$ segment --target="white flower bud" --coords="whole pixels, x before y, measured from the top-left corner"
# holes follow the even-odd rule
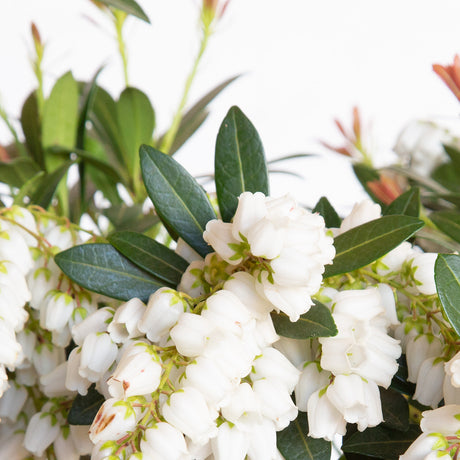
[[[142,335],[137,326],[142,317],[145,312],[146,308],[145,304],[138,298],[134,298],[119,306],[114,314],[112,322],[108,325],[107,330],[110,334],[113,341],[117,343],[124,342],[129,339]]]
[[[439,436],[434,436],[426,433],[422,433],[410,446],[403,455],[399,456],[399,460],[409,460],[420,459],[425,460],[430,453],[433,452],[434,445],[439,442]]]
[[[11,261],[5,260],[0,262],[0,284],[9,285],[14,291],[18,299],[18,303],[22,306],[27,302],[31,300],[31,293],[27,284],[26,279],[20,268],[16,266],[16,264]]]
[[[65,380],[65,387],[72,391],[78,391],[78,393],[82,395],[86,395],[91,382],[87,379],[83,377],[79,374],[79,370],[81,361],[81,347],[75,347],[69,355],[67,363],[67,368]]]
[[[355,204],[351,212],[342,222],[340,228],[340,233],[343,233],[353,228],[363,224],[381,217],[381,209],[379,205],[373,202],[369,198]]]
[[[72,246],[74,246],[77,242],[72,233],[67,227],[59,225],[50,225],[44,230],[44,235],[48,242],[62,250],[68,249]]]
[[[30,306],[35,309],[39,309],[47,293],[56,287],[58,283],[58,274],[50,269],[48,266],[40,266],[29,273],[26,278],[31,294]]]
[[[313,358],[311,350],[308,341],[304,340],[293,339],[284,337],[280,337],[280,338],[273,346],[289,359],[292,364],[297,367],[306,361],[311,361]]]
[[[457,387],[455,388],[460,388],[460,352],[458,352],[451,360],[446,363],[445,364],[445,371],[446,373],[450,378],[452,386]]]
[[[194,261],[198,260],[202,260],[202,257],[190,246],[181,238],[179,237],[177,241],[177,246],[176,244],[175,252],[189,263],[191,263]]]
[[[68,362],[66,361],[60,364],[54,369],[49,373],[40,377],[41,388],[44,394],[50,398],[54,397],[67,396],[73,394],[65,385],[65,381],[66,379]]]
[[[188,357],[194,357],[200,355],[203,351],[206,344],[214,328],[213,324],[203,316],[186,312],[179,317],[178,323],[170,330],[170,335],[179,353]]]
[[[260,402],[257,398],[252,387],[248,383],[244,382],[236,387],[228,396],[221,409],[223,417],[230,422],[239,426],[244,422],[243,418],[248,419],[248,415],[255,413],[260,413]],[[249,423],[252,423],[253,418],[249,417]]]
[[[205,285],[204,274],[203,270],[205,266],[205,262],[202,260],[198,260],[191,263],[183,274],[180,282],[177,288],[179,292],[182,292],[187,294],[193,298],[199,297],[205,294]]]
[[[56,457],[56,460],[80,460],[80,455],[74,444],[73,438],[68,431],[65,437],[61,429],[58,435],[53,444]]]
[[[86,455],[90,454],[93,448],[93,444],[89,437],[89,433],[90,425],[70,425],[70,433],[72,437],[75,447],[80,455]]]
[[[4,364],[8,366],[13,366],[18,363],[19,358],[22,354],[22,350],[21,345],[17,342],[15,334],[13,329],[11,325],[3,320],[3,318],[0,318],[0,363]]]
[[[138,324],[138,328],[141,332],[145,333],[148,339],[153,342],[157,342],[169,334],[170,329],[175,325],[179,318],[187,309],[187,305],[178,292],[169,288],[161,288],[150,296],[147,306],[147,308]]]
[[[403,242],[380,259],[380,262],[377,267],[377,273],[383,276],[387,275],[391,273],[397,273],[401,270],[403,263],[413,258],[416,253],[413,251],[411,243],[407,242]]]
[[[24,445],[26,449],[38,457],[42,456],[44,452],[54,441],[58,436],[60,428],[54,416],[50,415],[46,413],[45,405],[41,412],[34,414],[30,420],[27,427],[24,440]]]
[[[37,372],[40,376],[47,374],[57,367],[61,363],[65,361],[65,349],[51,345],[43,345],[39,345],[34,351],[33,356],[33,363]]]
[[[21,234],[28,246],[33,247],[37,245],[37,240],[32,234],[38,235],[38,230],[36,222],[34,217],[31,212],[26,209],[26,208],[15,205],[14,205],[5,212],[5,216],[6,216],[14,220],[18,225],[14,227],[17,232]]]
[[[260,192],[253,193],[249,192],[244,192],[239,196],[237,209],[233,218],[233,223],[232,232],[233,236],[236,240],[241,241],[241,234],[246,237],[250,229],[250,228],[267,215],[267,211],[265,203],[266,199],[265,195]]]
[[[15,422],[25,403],[28,396],[27,391],[24,386],[19,385],[13,382],[8,389],[2,396],[0,399],[0,418],[8,418],[11,422]]]
[[[84,340],[81,349],[80,366],[78,371],[81,376],[92,382],[98,381],[101,377],[109,368],[116,358],[118,350],[117,346],[113,342],[108,333],[90,333]]]
[[[0,224],[0,260],[4,260],[13,261],[23,274],[25,275],[33,268],[33,261],[27,243],[17,229],[3,221]]]
[[[308,400],[313,393],[327,386],[329,383],[331,373],[320,369],[318,362],[310,361],[311,362],[306,362],[302,369],[299,380],[295,388],[296,405],[299,410],[305,412],[307,411]]]
[[[4,458],[10,460],[22,460],[30,456],[30,452],[24,447],[24,440],[25,436],[23,432],[16,432],[14,428],[10,430],[4,430],[0,437],[1,453]]]
[[[211,440],[212,450],[215,460],[244,460],[249,447],[249,440],[247,435],[245,432],[241,431],[235,426],[231,426],[227,423],[224,423],[218,427],[218,435]]]
[[[99,309],[85,318],[82,322],[73,326],[71,330],[73,340],[76,344],[81,346],[84,340],[89,334],[106,332],[108,325],[112,321],[114,314],[114,310],[109,307],[104,307]]]
[[[448,405],[437,409],[425,411],[422,414],[422,419],[420,423],[420,427],[424,433],[440,433],[443,435],[447,436],[458,433],[460,429],[460,405]]]
[[[241,260],[241,254],[236,251],[236,247],[240,245],[240,239],[235,239],[232,233],[232,223],[225,223],[220,220],[215,219],[209,221],[206,225],[206,229],[203,235],[203,239],[212,246],[215,251],[227,262],[232,265],[238,264]]]
[[[252,424],[247,431],[247,435],[249,439],[249,445],[247,454],[249,459],[254,460],[272,460],[279,459],[276,441],[276,428],[273,421],[265,417],[256,423]]]
[[[184,460],[187,458],[188,451],[184,437],[181,431],[180,431],[168,423],[160,422],[153,427],[145,430],[144,435],[141,441],[141,450],[145,458],[157,459]]]
[[[432,358],[440,356],[442,349],[442,344],[439,338],[429,335],[422,334],[413,336],[406,342],[406,356],[408,371],[408,382],[416,383],[418,379],[418,373],[423,362],[428,358]]]
[[[51,331],[56,330],[60,330],[66,326],[69,321],[76,306],[74,299],[67,293],[56,290],[52,290],[46,296],[41,306],[40,323],[41,327]],[[42,324],[42,312],[45,314],[44,320]]]
[[[413,398],[425,405],[435,408],[437,407],[443,396],[444,365],[443,361],[436,362],[438,358],[428,358],[423,361],[418,372],[416,389]]]
[[[277,228],[270,220],[263,218],[253,225],[249,230],[247,235],[247,239],[250,246],[251,253],[256,256],[271,260],[279,256],[284,244],[285,228]]]
[[[415,256],[412,263],[412,267],[415,269],[413,277],[416,282],[416,286],[419,291],[423,294],[428,295],[432,295],[436,294],[436,286],[434,276],[434,267],[438,253],[423,253]]]
[[[158,356],[149,350],[148,345],[142,342],[132,342],[125,351],[112,376],[108,381],[108,390],[111,396],[120,399],[126,398],[137,395],[146,395],[152,393],[157,389],[160,382],[162,372],[162,368],[160,360]]]
[[[135,428],[140,411],[138,407],[134,407],[129,403],[124,401],[120,401],[115,398],[110,398],[104,402],[98,411],[90,428],[89,433],[89,437],[94,444],[103,441],[116,441],[128,432]]]
[[[166,421],[191,438],[193,442],[200,444],[204,444],[218,433],[215,421],[218,415],[216,411],[212,411],[208,406],[202,393],[193,387],[186,387],[170,395],[169,399],[162,407],[162,414]]]

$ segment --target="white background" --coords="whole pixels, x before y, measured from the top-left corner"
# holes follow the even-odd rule
[[[319,138],[338,145],[342,142],[332,122],[335,117],[350,123],[352,106],[358,105],[365,120],[371,122],[373,152],[377,165],[387,161],[398,133],[406,123],[415,118],[455,119],[459,111],[458,103],[431,69],[433,63],[449,64],[460,49],[460,3],[456,0],[232,0],[210,43],[191,93],[190,104],[227,77],[242,73],[242,77],[230,86],[211,106],[211,116],[204,127],[175,157],[195,175],[212,171],[214,144],[219,125],[231,105],[238,105],[254,123],[262,137],[268,159],[296,152],[320,153],[323,157],[286,164],[286,167],[301,173],[305,179],[273,177],[272,190],[275,196],[290,190],[303,204],[312,205],[325,193],[338,209],[347,209],[361,196],[359,187],[352,182],[348,161],[327,153],[318,144]],[[36,23],[46,44],[44,67],[47,91],[58,76],[71,69],[76,79],[90,79],[102,63],[106,66],[98,81],[116,98],[123,88],[122,72],[110,20],[87,0],[0,0],[0,101],[11,117],[18,117],[23,100],[36,83],[28,60],[32,53],[30,22]],[[167,127],[177,106],[185,79],[198,48],[198,21],[199,0],[139,0],[153,24],[130,18],[126,25],[130,83],[148,93],[156,110],[158,130],[163,131]],[[11,139],[1,124],[0,143],[5,144]]]

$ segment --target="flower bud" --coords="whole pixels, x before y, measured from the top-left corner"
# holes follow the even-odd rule
[[[423,361],[418,372],[416,390],[413,397],[422,404],[436,408],[440,402],[443,396],[444,365],[444,361],[437,361],[437,358],[428,358]]]
[[[249,442],[248,435],[244,432],[240,430],[235,426],[231,426],[227,423],[224,423],[218,427],[218,435],[211,440],[212,450],[215,460],[244,460],[249,447]]]
[[[81,358],[79,370],[79,375],[93,382],[97,382],[113,363],[117,356],[118,348],[113,342],[108,333],[90,333],[84,340],[81,350]]]
[[[72,391],[76,391],[83,396],[87,394],[91,382],[87,379],[83,377],[79,374],[79,370],[81,362],[81,347],[75,347],[71,352],[68,357],[66,373],[65,382],[65,387]]]
[[[28,451],[39,457],[41,457],[46,449],[51,445],[58,436],[60,428],[54,416],[46,413],[45,405],[41,412],[35,413],[30,420],[27,427],[24,440],[24,445]]]
[[[19,385],[13,382],[8,389],[2,396],[0,399],[0,418],[8,418],[11,422],[15,422],[25,403],[28,396],[27,391],[24,386]]]
[[[369,198],[355,204],[351,212],[342,222],[340,228],[340,233],[343,233],[353,228],[363,224],[381,217],[381,209],[379,205],[373,202]]]
[[[203,271],[205,264],[203,260],[198,260],[191,263],[183,274],[180,282],[177,288],[179,292],[182,292],[187,294],[193,298],[199,297],[205,294],[206,290],[207,283],[204,278],[204,273]]]
[[[188,452],[184,436],[181,431],[180,431],[168,423],[160,422],[153,427],[145,430],[143,439],[141,441],[141,451],[146,458],[171,459],[171,460],[175,459],[180,460],[187,456]]]
[[[137,337],[141,335],[137,325],[145,312],[146,308],[145,304],[139,298],[134,298],[118,307],[113,317],[112,322],[108,325],[107,330],[110,334],[113,341],[117,343],[124,342],[131,338]]]
[[[67,371],[68,362],[66,361],[60,364],[54,369],[49,373],[40,377],[41,388],[44,394],[50,398],[54,397],[67,396],[73,393],[65,386],[65,382]]]
[[[203,235],[203,239],[212,246],[215,251],[228,263],[234,265],[238,264],[242,258],[242,253],[236,250],[240,245],[240,239],[235,239],[232,233],[232,223],[225,223],[220,220],[215,219],[209,221],[206,225],[206,229]]]
[[[460,352],[458,352],[451,360],[446,363],[445,364],[445,371],[446,373],[450,378],[452,386],[457,387],[455,388],[460,388]]]
[[[239,196],[237,209],[233,218],[232,234],[235,239],[242,242],[241,236],[239,235],[247,236],[250,228],[267,215],[267,211],[265,203],[266,199],[265,195],[260,192],[253,193],[249,192],[244,192]]]
[[[186,312],[179,317],[178,323],[170,330],[170,335],[179,353],[184,356],[193,357],[200,355],[203,351],[206,344],[214,328],[213,324],[203,316]]]
[[[74,299],[68,294],[57,290],[53,290],[48,293],[43,302],[41,308],[40,323],[43,328],[51,331],[55,330],[59,330],[65,327],[69,321],[76,306]],[[42,323],[42,310],[45,314],[43,325]]]
[[[78,345],[82,345],[84,340],[89,334],[106,332],[108,325],[112,321],[114,314],[114,310],[109,307],[104,307],[87,316],[82,322],[73,326],[71,330],[74,342]]]
[[[53,444],[54,450],[56,456],[56,460],[80,460],[80,455],[74,444],[73,438],[68,430],[65,436],[62,429],[58,435]]]
[[[313,393],[327,386],[331,375],[330,372],[321,370],[318,362],[310,361],[311,362],[306,362],[302,369],[299,380],[295,388],[296,405],[299,410],[305,412],[307,411],[308,400]]]
[[[414,279],[416,282],[416,287],[422,294],[427,295],[432,295],[436,294],[436,286],[434,276],[434,267],[438,253],[423,253],[415,256],[412,263],[412,267],[414,268]]]

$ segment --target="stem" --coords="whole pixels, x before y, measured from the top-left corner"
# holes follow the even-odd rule
[[[212,33],[211,23],[203,23],[203,35],[201,41],[199,50],[190,73],[186,81],[181,101],[175,114],[171,126],[165,135],[161,144],[160,150],[168,155],[175,139],[181,122],[183,117],[183,111],[186,104],[191,86],[197,72],[198,66],[204,53],[208,43],[208,41]]]
[[[123,27],[127,14],[119,10],[113,10],[114,20],[116,31],[118,47],[119,51],[122,61],[123,70],[125,85],[127,87],[129,86],[128,73],[128,65],[127,58],[126,45],[123,38]]]

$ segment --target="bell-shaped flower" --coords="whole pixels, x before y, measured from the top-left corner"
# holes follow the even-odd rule
[[[67,432],[65,436],[61,429],[58,435],[53,444],[54,452],[56,456],[56,460],[80,460],[80,454],[75,446],[73,438]]]
[[[59,330],[65,327],[69,321],[76,307],[76,303],[72,296],[64,292],[57,290],[52,290],[47,295],[43,301],[40,314],[40,324],[43,328],[51,331],[55,330]]]
[[[190,458],[183,433],[168,423],[162,422],[158,422],[151,428],[145,429],[144,435],[141,441],[141,451],[143,455],[143,458],[177,460],[186,460]]]
[[[194,298],[204,295],[206,291],[207,283],[204,278],[204,273],[203,271],[206,263],[202,260],[198,260],[191,263],[183,274],[180,282],[177,288],[178,291],[185,293]]]
[[[299,410],[305,412],[307,411],[308,400],[312,394],[321,389],[326,387],[329,383],[331,375],[330,372],[322,370],[318,362],[310,361],[303,366],[298,382],[295,388],[296,405]]]
[[[187,304],[179,293],[172,289],[165,287],[158,290],[150,296],[145,312],[138,324],[138,329],[145,334],[150,341],[157,342],[161,339],[169,334],[169,330],[175,325],[179,318],[187,310]]]
[[[145,312],[146,306],[139,298],[133,298],[118,307],[113,317],[113,319],[108,326],[107,330],[111,336],[112,340],[117,343],[125,342],[129,339],[137,337],[141,335],[141,332],[137,326],[142,317]]]
[[[35,309],[39,309],[42,302],[48,292],[56,288],[58,284],[58,274],[48,266],[39,265],[35,264],[35,267],[30,271],[26,277],[27,283],[31,293],[30,306]]]
[[[16,339],[14,331],[11,325],[4,321],[3,318],[0,318],[0,363],[4,364],[8,366],[13,366],[18,363],[18,359],[22,354],[22,350],[21,346]]]
[[[284,337],[280,337],[278,341],[273,344],[274,348],[278,349],[282,354],[288,358],[293,365],[297,367],[302,364],[306,361],[313,361],[312,351],[309,343],[305,340],[293,339]]]
[[[0,318],[11,326],[14,331],[18,332],[23,329],[26,322],[29,316],[27,312],[24,308],[24,303],[18,296],[16,291],[8,285],[0,283]]]
[[[220,220],[215,219],[209,221],[206,225],[205,231],[203,234],[203,238],[219,255],[223,259],[231,265],[236,265],[241,261],[244,256],[244,245],[232,235],[232,223],[226,223]]]
[[[436,458],[440,458],[437,456],[438,452],[436,450],[435,445],[439,443],[441,437],[441,442],[443,442],[442,437],[426,433],[422,433],[399,458],[399,460],[412,460],[417,459],[425,460],[430,453],[435,452],[436,454]]]
[[[25,387],[14,382],[12,382],[7,390],[3,394],[0,399],[0,417],[3,421],[6,418],[10,420],[11,422],[15,422],[25,403],[27,399],[28,395],[27,391]]]
[[[80,455],[89,455],[93,448],[93,444],[89,437],[89,431],[90,425],[70,425],[70,434],[74,442],[75,447]]]
[[[262,349],[266,347],[270,346],[279,340],[280,336],[276,332],[271,316],[267,313],[264,318],[256,321],[255,328],[251,332],[251,333],[258,348]]]
[[[4,260],[13,261],[23,274],[26,275],[33,267],[33,261],[27,244],[22,235],[18,232],[17,228],[4,221],[0,222],[0,260]]]
[[[81,376],[92,382],[97,382],[113,363],[117,356],[118,351],[118,347],[111,339],[109,333],[91,333],[85,338],[81,349],[80,366],[78,371]]]
[[[253,389],[247,382],[243,382],[236,387],[228,396],[221,409],[222,414],[225,419],[234,424],[239,426],[253,423],[254,417],[251,415],[260,413],[260,402],[257,398]]]
[[[380,259],[378,264],[376,268],[377,273],[382,276],[385,276],[391,273],[396,273],[400,272],[404,263],[414,257],[416,253],[414,253],[411,243],[407,242],[403,242]]]
[[[422,334],[418,335],[414,335],[406,342],[406,356],[408,371],[408,382],[416,383],[418,379],[418,375],[422,364],[426,359],[440,356],[442,349],[442,344],[440,339],[430,334]]]
[[[245,460],[249,445],[249,440],[247,434],[243,431],[239,430],[236,426],[224,423],[219,426],[217,436],[211,440],[212,450],[215,460]]]
[[[47,405],[45,404],[41,411],[34,414],[27,425],[24,441],[24,445],[28,451],[39,457],[41,457],[46,449],[52,444],[59,434],[60,428],[55,416],[48,413]]]
[[[253,390],[260,404],[260,411],[262,415],[274,421],[277,430],[281,430],[285,428],[289,425],[290,421],[294,420],[297,416],[298,411],[290,396],[290,392],[287,391],[285,386],[277,381],[268,378],[255,381],[253,384]]]
[[[460,388],[460,352],[459,352],[445,364],[445,369],[446,375],[450,377],[451,385],[457,388]]]
[[[266,198],[264,194],[260,192],[253,193],[249,192],[243,192],[238,198],[238,204],[237,209],[233,218],[233,222],[232,231],[233,237],[239,241],[242,241],[241,236],[247,237],[250,228],[267,215]]]
[[[216,419],[219,414],[215,411],[210,409],[202,393],[194,387],[184,387],[178,391],[174,392],[167,401],[161,408],[162,414],[165,420],[187,436],[191,438],[194,443],[203,444],[207,443],[210,438],[214,437],[217,433]]]
[[[159,385],[162,373],[162,367],[160,359],[144,342],[132,342],[124,352],[121,359],[112,375],[108,381],[108,390],[111,396],[120,399],[138,395],[146,395],[155,391]]]
[[[175,252],[189,263],[189,264],[193,262],[198,260],[202,260],[202,257],[189,245],[181,238],[179,237],[176,245]]]
[[[11,261],[5,260],[0,262],[0,284],[5,284],[10,286],[13,290],[18,298],[20,306],[22,306],[27,302],[31,300],[31,293],[27,284],[25,276],[17,265]]]
[[[444,364],[444,362],[435,358],[428,358],[421,364],[417,379],[417,383],[415,392],[413,398],[420,402],[422,404],[436,408],[440,402],[443,396]]]
[[[139,408],[133,406],[129,403],[125,401],[120,401],[115,398],[110,398],[105,401],[97,412],[89,431],[89,437],[94,444],[107,441],[116,441],[127,433],[135,428],[139,414]]]
[[[66,378],[67,372],[68,361],[64,361],[51,371],[51,372],[40,377],[41,388],[44,394],[49,397],[54,397],[67,396],[72,395],[72,391],[70,391],[65,385]]]
[[[48,344],[41,344],[36,347],[33,353],[33,363],[36,370],[39,375],[43,375],[47,374],[53,370],[61,363],[65,361],[65,351],[63,348],[55,346]]]
[[[424,433],[440,433],[447,436],[460,432],[460,405],[448,405],[435,409],[422,412],[422,419],[420,423],[421,428]]]
[[[206,344],[209,339],[210,335],[214,328],[213,324],[203,316],[187,312],[184,312],[179,318],[176,325],[170,330],[170,335],[179,353],[184,356],[191,357],[199,356],[203,351]]]
[[[355,204],[350,214],[346,217],[343,220],[340,227],[340,233],[343,233],[353,228],[363,224],[381,217],[381,210],[380,206],[369,199],[364,200]]]
[[[460,388],[454,387],[451,382],[450,376],[445,375],[443,382],[443,389],[442,387],[444,403],[446,405],[453,405],[460,404]]]
[[[89,334],[106,332],[108,324],[112,321],[114,314],[114,309],[109,307],[103,307],[86,317],[83,321],[76,325],[73,325],[71,331],[73,340],[76,344],[81,346],[84,340]]]
[[[412,267],[414,268],[414,274],[413,276],[416,283],[417,290],[423,294],[428,295],[432,295],[436,294],[436,286],[434,276],[434,267],[438,253],[422,253],[415,256],[412,263]]]
[[[18,432],[13,425],[10,429],[3,429],[0,437],[1,453],[4,458],[10,460],[22,460],[30,456],[30,452],[24,447],[24,440],[25,436],[23,432]]]
[[[274,421],[264,417],[260,420],[255,421],[252,425],[247,427],[247,433],[249,440],[249,445],[247,454],[249,459],[254,460],[274,460],[279,459],[278,451],[276,443],[276,427]]]
[[[332,404],[323,390],[318,390],[311,395],[308,401],[307,410],[309,431],[308,435],[314,438],[323,438],[331,442],[337,435],[345,435],[346,431],[346,422],[341,412]]]
[[[32,213],[27,209],[20,206],[14,205],[4,211],[6,212],[3,214],[13,220],[16,224],[20,224],[14,226],[15,230],[23,237],[26,242],[28,246],[33,247],[37,245],[37,240],[33,234],[38,235],[39,231],[38,230],[36,221]]]
[[[247,240],[249,244],[251,254],[270,260],[279,256],[283,247],[284,239],[285,229],[276,227],[273,222],[266,218],[263,218],[249,228],[247,235]]]
[[[65,387],[72,391],[76,391],[83,396],[87,394],[89,386],[92,384],[88,379],[81,376],[79,372],[80,365],[81,361],[81,347],[75,347],[71,352],[68,357],[65,381]]]

